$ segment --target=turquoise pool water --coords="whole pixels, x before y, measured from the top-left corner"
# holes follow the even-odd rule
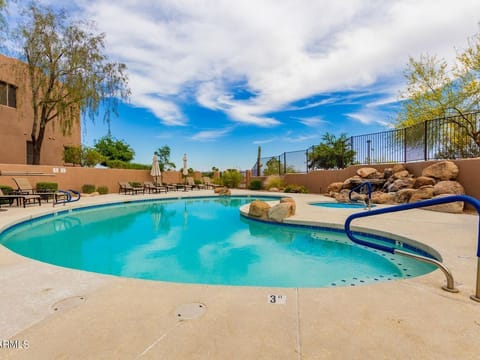
[[[316,203],[311,203],[310,205],[322,207],[333,208],[357,208],[361,209],[365,208],[365,204],[361,203],[356,203],[352,202],[348,203],[336,202],[320,202]],[[375,205],[371,203],[371,207],[375,207]]]
[[[433,267],[411,259],[384,253],[351,243],[342,232],[325,229],[272,225],[246,219],[239,215],[239,207],[254,199],[241,197],[217,198],[182,199],[165,201],[125,203],[67,212],[34,220],[15,226],[0,234],[0,243],[18,254],[45,262],[65,267],[106,274],[145,279],[189,283],[283,287],[319,287],[363,284],[420,275],[432,271]]]

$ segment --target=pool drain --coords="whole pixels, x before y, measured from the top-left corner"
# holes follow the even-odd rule
[[[175,311],[175,312],[177,319],[182,320],[191,320],[199,317],[203,315],[206,311],[206,307],[204,304],[200,303],[190,303],[186,304],[183,304],[177,307]]]
[[[67,310],[78,306],[82,304],[86,301],[86,297],[84,296],[73,296],[61,300],[52,305],[51,307],[53,311],[58,311]]]

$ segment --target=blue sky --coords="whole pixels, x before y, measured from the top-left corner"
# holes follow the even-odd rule
[[[302,150],[319,143],[324,133],[357,135],[389,129],[396,116],[399,91],[405,88],[403,73],[410,56],[417,58],[423,53],[435,54],[452,62],[457,49],[464,49],[468,38],[479,31],[480,5],[479,0],[343,0],[242,0],[157,0],[153,1],[111,0],[72,0],[69,4],[72,16],[94,20],[99,31],[106,33],[106,51],[112,60],[123,62],[128,66],[132,93],[130,102],[119,107],[120,115],[111,122],[112,135],[127,142],[136,152],[135,162],[150,163],[153,150],[168,144],[172,150],[172,160],[180,168],[183,154],[187,152],[189,167],[208,171],[211,167],[248,169],[255,163],[259,144],[263,156],[278,155],[286,151]],[[93,124],[87,121],[83,129],[83,143],[89,145],[106,133],[106,126],[99,120]],[[54,6],[67,6],[57,1],[39,1]],[[23,1],[10,5],[11,14],[15,13],[13,6],[22,6]]]

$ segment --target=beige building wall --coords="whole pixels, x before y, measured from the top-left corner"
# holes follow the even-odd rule
[[[9,164],[27,164],[27,141],[29,141],[33,122],[33,112],[31,102],[31,93],[29,90],[28,76],[26,76],[26,64],[12,58],[6,57],[0,54],[0,81],[8,83],[17,87],[16,96],[17,108],[0,105],[0,163]],[[59,126],[54,127],[51,121],[47,126],[42,148],[40,162],[42,164],[59,165],[63,164],[62,156],[64,145],[81,145],[81,140],[80,119],[73,127],[71,135],[64,136]]]

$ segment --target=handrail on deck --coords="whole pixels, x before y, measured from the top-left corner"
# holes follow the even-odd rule
[[[472,205],[480,215],[480,201],[472,197],[464,195],[452,195],[428,200],[377,209],[366,212],[352,214],[346,218],[344,227],[346,233],[350,240],[356,243],[390,253],[394,253],[415,258],[421,261],[432,263],[437,266],[443,271],[447,278],[447,285],[442,287],[445,291],[458,292],[454,287],[453,277],[448,269],[440,262],[429,258],[399,250],[392,246],[372,243],[356,238],[350,228],[351,223],[354,219],[364,217],[407,210],[411,209],[460,201],[466,202]],[[470,298],[475,301],[480,302],[480,216],[479,223],[477,234],[477,272],[476,291],[475,295],[471,295]]]
[[[61,193],[65,198],[61,200],[58,200],[56,194],[53,202],[53,206],[60,204],[64,204],[65,205],[67,203],[79,201],[81,197],[80,193],[74,190],[69,189],[68,191],[61,190],[57,190],[57,193]],[[72,199],[72,193],[78,196],[74,199]]]
[[[351,189],[348,196],[350,201],[353,201],[351,196],[354,191],[359,190],[360,190],[365,187],[367,188],[368,200],[369,201],[365,201],[366,205],[369,211],[371,208],[371,195],[373,190],[372,185],[369,181],[365,181]]]

